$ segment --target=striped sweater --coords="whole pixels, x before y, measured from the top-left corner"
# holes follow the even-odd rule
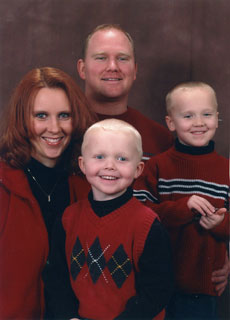
[[[188,208],[187,203],[190,196],[195,194],[205,198],[216,208],[229,207],[229,168],[227,159],[217,154],[214,150],[214,144],[212,141],[207,147],[192,147],[181,145],[177,140],[174,147],[165,152],[150,159],[147,164],[143,174],[136,182],[134,186],[134,194],[139,200],[144,202],[158,213],[162,222],[168,229],[172,242],[176,280],[176,289],[183,293],[187,293],[216,295],[211,279],[212,272],[222,267],[224,263],[226,251],[226,242],[229,236],[229,213],[226,213],[223,221],[213,229],[207,230],[201,227],[199,223],[199,216]]]

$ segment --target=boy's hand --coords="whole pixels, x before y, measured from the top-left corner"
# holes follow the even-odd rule
[[[217,213],[206,215],[208,216],[202,216],[199,221],[199,224],[204,228],[208,230],[213,228],[220,224],[223,221],[224,217],[224,212],[225,214],[226,210],[225,208],[222,208],[218,210]],[[221,210],[221,209],[225,209],[225,210]]]
[[[192,195],[188,200],[187,205],[190,210],[196,211],[202,215],[203,216],[212,215],[214,212],[215,214],[215,208],[209,201],[202,197],[196,195]]]
[[[221,269],[215,270],[212,274],[212,281],[215,286],[215,289],[219,297],[222,294],[226,287],[228,282],[228,278],[230,274],[230,261],[226,253],[225,263]]]

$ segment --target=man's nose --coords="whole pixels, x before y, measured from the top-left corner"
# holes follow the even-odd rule
[[[109,70],[115,71],[118,70],[118,62],[116,58],[110,58],[108,61],[108,66],[107,66]]]

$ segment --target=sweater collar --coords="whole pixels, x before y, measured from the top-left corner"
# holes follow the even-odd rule
[[[194,155],[202,155],[210,153],[214,151],[214,147],[215,145],[214,141],[211,140],[207,146],[196,147],[192,146],[188,146],[181,143],[180,142],[178,139],[179,138],[176,138],[175,143],[175,149],[179,152]]]
[[[105,216],[110,213],[114,211],[122,206],[126,203],[132,198],[133,194],[132,188],[130,187],[129,186],[125,193],[118,197],[114,199],[105,201],[97,201],[93,199],[93,195],[92,190],[90,192],[88,196],[89,201],[93,210],[97,216],[101,217]]]

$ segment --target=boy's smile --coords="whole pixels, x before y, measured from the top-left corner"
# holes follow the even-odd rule
[[[166,116],[166,121],[168,126],[171,131],[176,131],[178,138],[180,142],[186,145],[197,146],[206,146],[213,137],[218,126],[218,115],[217,108],[214,102],[212,94],[209,88],[203,87],[198,87],[185,90],[187,91],[178,90],[173,93],[173,105],[171,109],[170,115]]]
[[[143,163],[140,160],[138,152],[136,148],[133,136],[129,133],[125,132],[115,132],[105,131],[101,129],[96,129],[88,134],[86,145],[83,152],[83,156],[79,157],[79,165],[81,169],[86,175],[87,179],[92,186],[94,197],[94,199],[99,201],[112,199],[118,197],[126,191],[127,187],[131,185],[134,178],[137,178],[142,171],[143,167]]]

